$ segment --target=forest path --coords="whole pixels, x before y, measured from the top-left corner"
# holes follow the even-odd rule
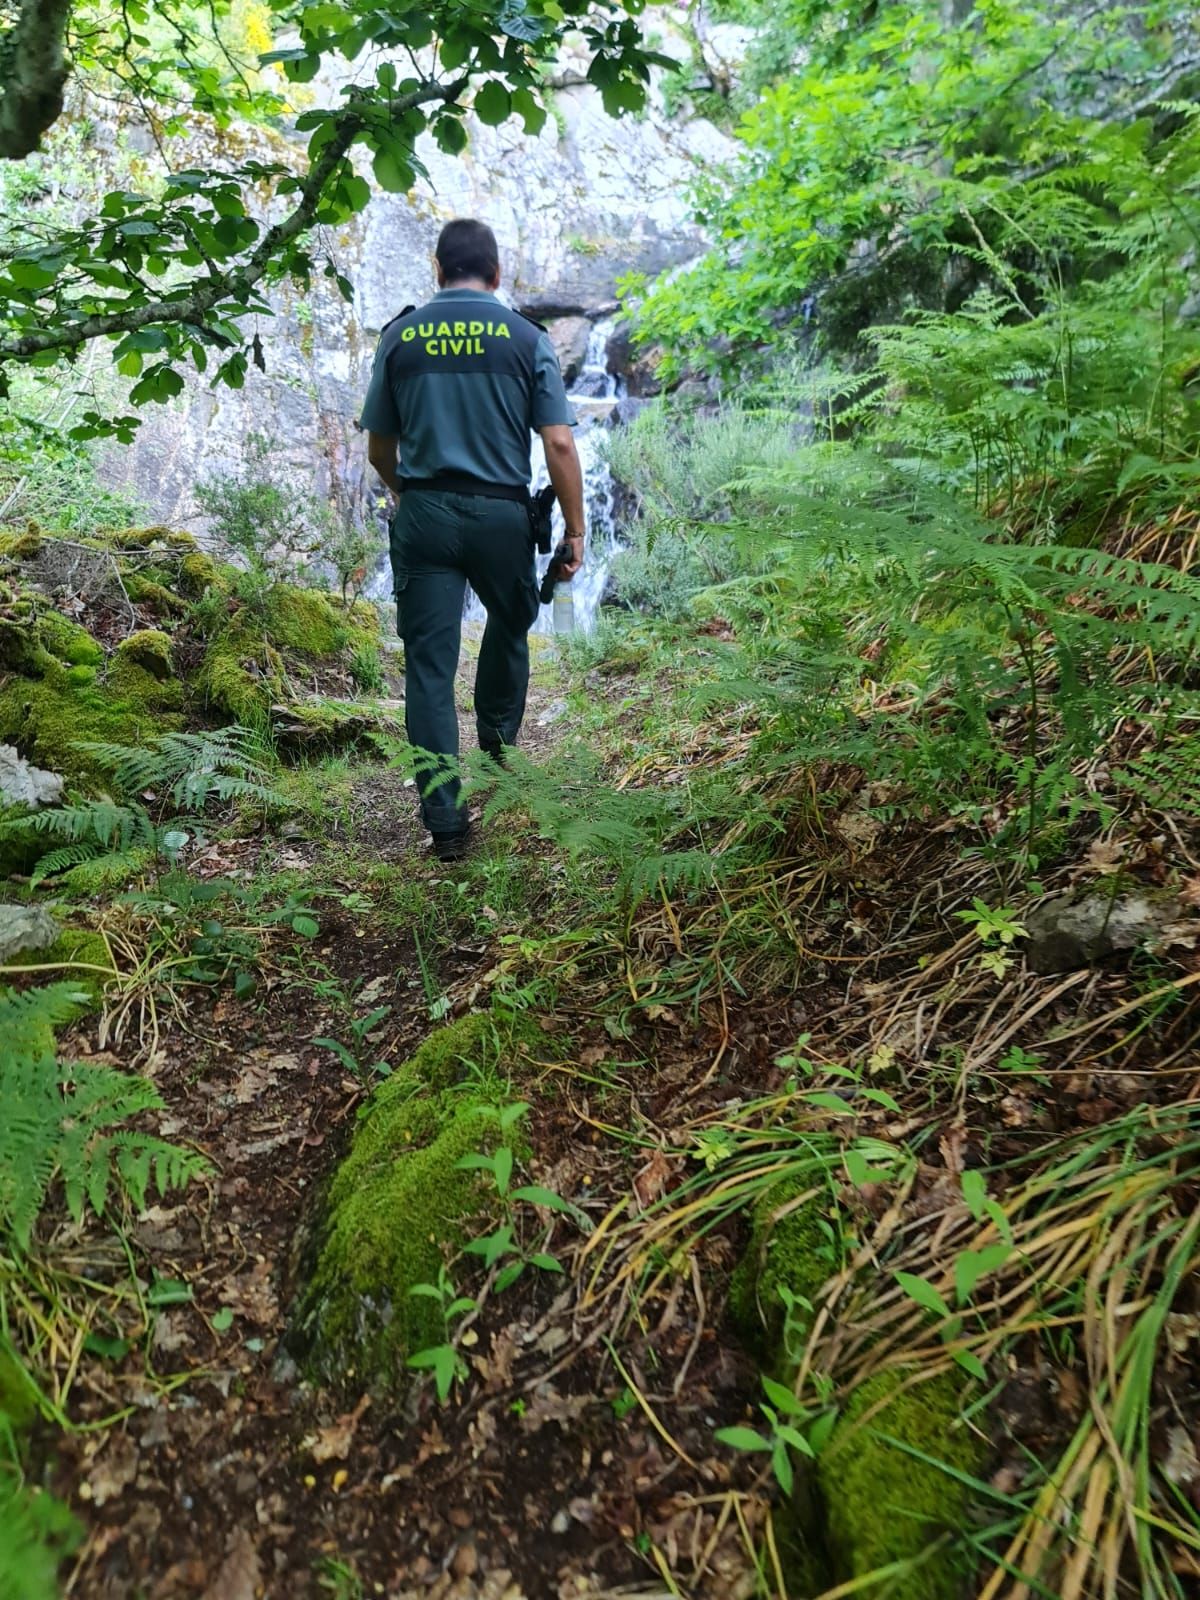
[[[302,1271],[303,1224],[349,1138],[378,1062],[402,1061],[441,1019],[487,1002],[487,975],[497,959],[497,932],[520,925],[504,911],[504,883],[538,867],[545,848],[534,836],[488,825],[467,860],[448,868],[431,857],[412,789],[398,771],[355,760],[321,778],[314,826],[214,843],[199,871],[257,883],[320,888],[311,908],[320,930],[264,963],[259,992],[240,1000],[227,987],[197,986],[163,1017],[150,1071],[167,1104],[163,1133],[193,1142],[215,1165],[210,1185],[150,1210],[131,1230],[149,1305],[149,1360],[144,1377],[104,1379],[89,1364],[74,1407],[82,1424],[128,1407],[119,1426],[67,1436],[57,1456],[56,1482],[87,1502],[90,1526],[68,1593],[105,1600],[244,1600],[375,1594],[398,1600],[564,1600],[671,1593],[648,1566],[652,1545],[706,1571],[705,1600],[748,1594],[749,1557],[724,1495],[732,1471],[712,1457],[712,1428],[741,1416],[753,1379],[747,1363],[673,1284],[615,1367],[605,1345],[627,1312],[627,1299],[583,1313],[569,1266],[584,1241],[554,1242],[569,1276],[530,1273],[501,1299],[485,1299],[471,1347],[471,1375],[448,1406],[439,1407],[427,1381],[412,1388],[402,1411],[355,1395],[352,1373],[341,1398],[302,1385],[280,1345]],[[561,1193],[591,1197],[597,1215],[625,1199],[645,1154],[635,1142],[601,1140],[585,1086],[577,1097],[549,1073],[512,1089],[531,1101],[529,1171]],[[523,751],[537,762],[550,758],[569,728],[563,673],[552,650],[537,640]],[[458,686],[464,749],[468,749],[475,638],[468,635]],[[606,1118],[624,1119],[631,1087],[614,1075]],[[596,1028],[581,1055],[594,1065],[605,1053],[605,1035]],[[670,1077],[677,1090],[696,1075],[687,1049]],[[358,1060],[358,1073],[319,1040],[337,1038]],[[357,1040],[352,1025],[382,1006],[387,1015]],[[711,1266],[728,1269],[724,1240],[712,1241]],[[670,1406],[669,1438],[657,1415]]]

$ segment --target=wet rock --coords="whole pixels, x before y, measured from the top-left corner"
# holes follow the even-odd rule
[[[569,316],[555,319],[547,323],[547,329],[561,368],[565,384],[570,389],[579,375],[586,355],[591,328],[590,320],[584,316]]]
[[[628,396],[634,400],[644,401],[661,393],[662,385],[657,372],[658,354],[654,348],[647,349],[634,344],[628,326],[621,326],[613,334],[607,344],[607,363],[609,370],[624,378]]]
[[[53,917],[42,907],[0,903],[0,963],[5,963],[22,953],[32,953],[50,948],[58,939],[60,930]]]
[[[64,781],[61,776],[30,764],[10,745],[0,743],[0,801],[3,805],[36,807],[55,804],[60,800]]]
[[[1057,897],[1036,908],[1026,919],[1029,936],[1024,955],[1031,970],[1041,975],[1086,967],[1112,954],[1157,943],[1172,925],[1182,920],[1185,908],[1174,895],[1138,889],[1114,896],[1104,891],[1090,890]]]

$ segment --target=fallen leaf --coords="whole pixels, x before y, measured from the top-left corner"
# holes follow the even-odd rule
[[[660,1148],[655,1150],[649,1162],[636,1176],[633,1183],[634,1192],[640,1206],[644,1209],[651,1205],[662,1193],[672,1169],[671,1164],[663,1150]]]
[[[352,1411],[342,1415],[335,1423],[318,1430],[308,1447],[314,1460],[323,1462],[335,1459],[344,1461],[348,1456],[358,1423],[370,1403],[370,1394],[364,1394]]]
[[[204,1600],[255,1600],[262,1581],[261,1566],[257,1551],[249,1533],[243,1529],[237,1529],[226,1544],[226,1557],[213,1582],[206,1591]]]
[[[120,1432],[111,1435],[88,1475],[85,1485],[87,1492],[84,1498],[89,1499],[98,1507],[120,1495],[136,1478],[139,1461],[138,1451],[134,1442],[126,1433]]]

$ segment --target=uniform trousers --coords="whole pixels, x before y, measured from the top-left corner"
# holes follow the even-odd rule
[[[525,709],[529,673],[528,632],[539,612],[531,526],[526,508],[519,502],[453,492],[413,490],[404,492],[391,527],[390,548],[399,632],[405,646],[406,736],[418,754],[417,774],[423,823],[434,834],[454,834],[468,825],[456,770],[460,746],[455,691],[465,590],[468,581],[488,613],[477,666],[474,706],[480,748],[495,752],[515,743]]]

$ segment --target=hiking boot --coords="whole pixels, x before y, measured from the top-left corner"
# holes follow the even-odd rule
[[[471,830],[469,822],[464,828],[450,833],[436,833],[431,834],[433,851],[439,861],[450,862],[461,860],[468,852],[471,835]]]
[[[480,739],[480,750],[495,762],[500,767],[506,769],[508,765],[505,746],[498,740],[486,742]]]

